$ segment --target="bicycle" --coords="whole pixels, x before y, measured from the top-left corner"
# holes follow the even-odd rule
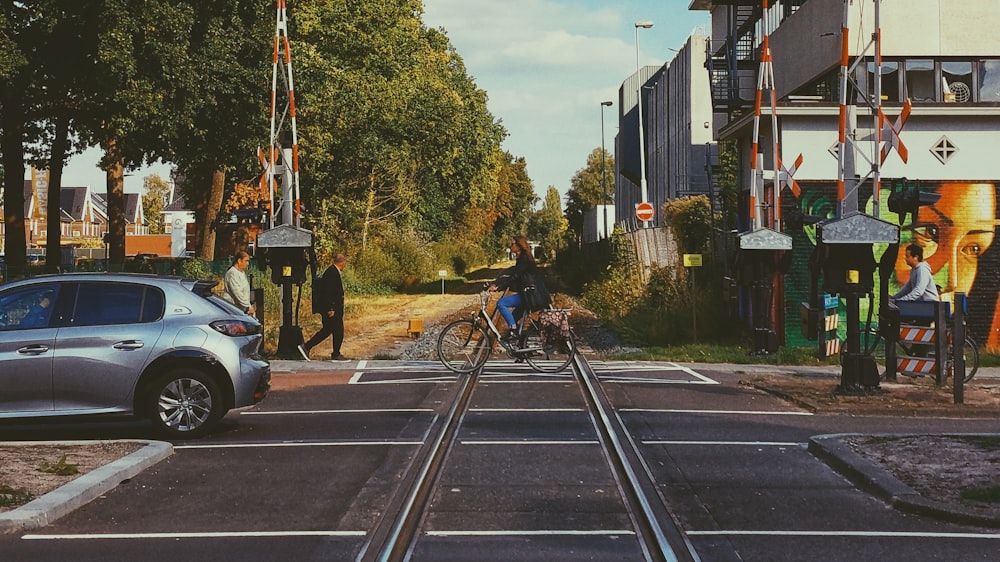
[[[860,349],[863,354],[873,356],[878,364],[885,365],[886,356],[885,349],[885,339],[877,326],[868,326],[859,334],[860,342]],[[966,373],[963,380],[966,384],[971,381],[980,368],[980,359],[977,342],[970,336],[966,335],[963,347],[963,355],[965,359]],[[933,345],[924,343],[917,344],[896,339],[895,344],[897,348],[897,356],[916,356],[915,346],[920,346],[927,349],[927,358],[933,358],[935,354]],[[952,331],[948,328],[946,345],[948,350],[945,367],[946,375],[951,377],[954,370],[954,358],[952,352]],[[912,378],[923,377],[924,373],[912,373],[897,371],[898,374]],[[841,347],[841,364],[843,364],[843,356],[846,350],[846,346]],[[885,378],[886,369],[882,374],[882,378]]]
[[[495,345],[499,344],[504,351],[517,362],[524,361],[535,371],[546,373],[558,373],[571,363],[577,352],[575,336],[568,326],[569,309],[551,309],[540,312],[556,318],[560,325],[555,327],[543,322],[529,311],[525,311],[517,325],[515,341],[506,341],[487,310],[492,294],[485,286],[480,293],[480,307],[468,318],[455,321],[447,325],[439,335],[437,346],[439,359],[449,370],[459,373],[468,373],[481,368],[491,356]]]

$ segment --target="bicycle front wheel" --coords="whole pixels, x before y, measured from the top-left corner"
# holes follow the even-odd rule
[[[478,369],[486,363],[492,351],[492,346],[486,331],[473,320],[458,320],[446,326],[442,331],[438,339],[437,346],[438,355],[441,362],[450,370],[457,373],[468,373]]]
[[[966,373],[963,381],[966,383],[970,382],[977,372],[978,370],[980,361],[978,347],[975,341],[968,337],[966,337],[964,341],[963,351],[965,363]]]
[[[532,325],[527,328],[521,347],[524,357],[533,370],[538,372],[551,373],[559,372],[566,368],[573,359],[577,351],[574,333],[570,331],[568,337],[546,338],[544,331],[540,331],[536,326]]]

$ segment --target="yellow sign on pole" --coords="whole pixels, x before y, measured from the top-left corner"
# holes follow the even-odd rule
[[[702,254],[683,254],[683,263],[684,267],[702,267]]]

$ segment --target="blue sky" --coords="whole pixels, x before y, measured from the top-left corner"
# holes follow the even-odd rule
[[[489,109],[509,130],[503,147],[515,156],[524,156],[538,196],[543,196],[550,184],[566,195],[572,176],[586,164],[586,156],[601,144],[601,101],[614,101],[616,105],[605,109],[606,149],[613,151],[613,140],[617,130],[617,92],[622,82],[636,70],[636,21],[653,21],[652,29],[639,29],[639,59],[641,65],[661,65],[673,57],[672,49],[680,48],[695,28],[708,29],[709,12],[688,10],[689,0],[443,0],[424,0],[426,26],[444,28],[477,85],[489,94]]]
[[[488,93],[490,111],[509,131],[503,147],[515,156],[525,157],[537,194],[543,197],[549,185],[555,185],[564,196],[574,174],[585,165],[587,155],[601,144],[601,100],[617,101],[618,87],[636,68],[635,21],[654,21],[653,29],[639,29],[640,64],[662,65],[696,28],[708,28],[708,13],[688,11],[690,0],[445,0],[424,0],[426,26],[444,28],[477,85]],[[95,167],[101,152],[92,150],[71,159],[65,172],[64,185],[89,185],[100,189],[104,184],[104,174]],[[143,177],[153,172],[167,179],[170,168],[163,164],[139,170],[125,180],[127,192],[140,191]],[[606,147],[611,151],[617,128],[617,107],[605,108]],[[270,71],[262,80],[262,89],[269,89]]]

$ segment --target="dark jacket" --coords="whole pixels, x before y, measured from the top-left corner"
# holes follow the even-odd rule
[[[518,256],[515,265],[504,271],[494,282],[498,290],[507,290],[519,292],[526,303],[530,302],[532,311],[547,308],[551,303],[551,298],[544,284],[541,273],[533,259],[523,253]],[[530,297],[526,296],[526,289],[534,294]]]
[[[331,265],[325,271],[320,278],[314,280],[312,299],[313,312],[317,314],[324,314],[332,310],[338,315],[343,315],[345,294],[340,270],[335,265]]]

